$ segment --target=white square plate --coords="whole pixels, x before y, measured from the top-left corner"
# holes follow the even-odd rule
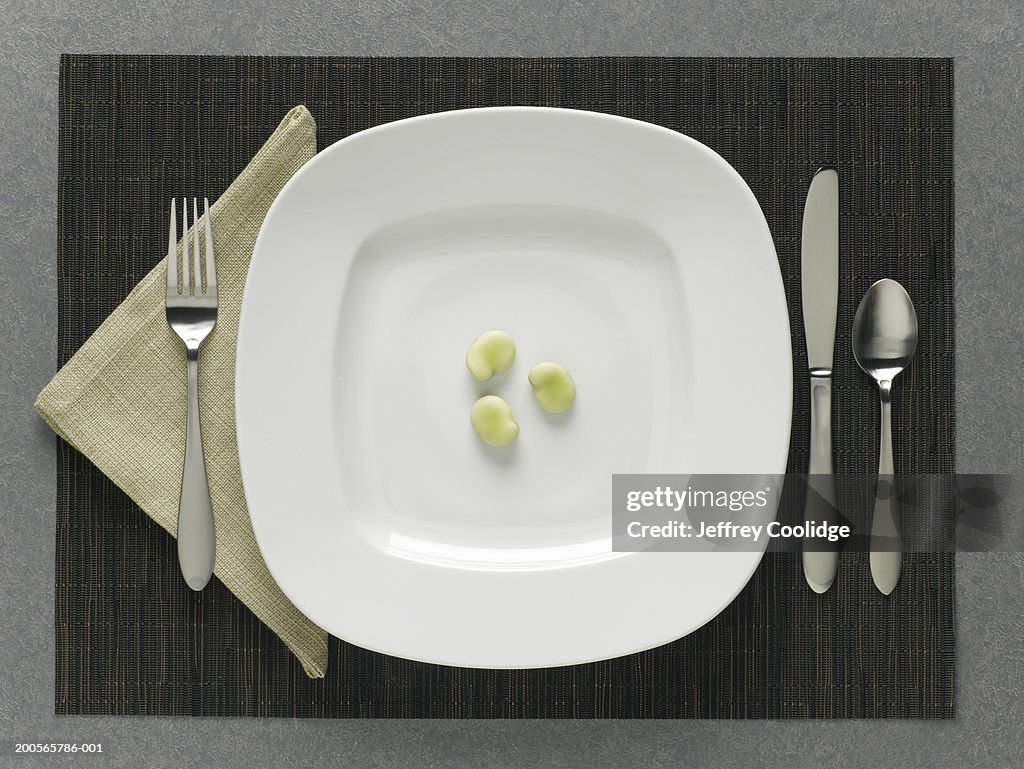
[[[253,528],[272,574],[296,605],[327,630],[355,644],[398,656],[446,664],[503,668],[563,665],[617,656],[668,642],[702,625],[724,608],[748,580],[763,553],[611,553],[611,474],[616,473],[784,473],[789,439],[791,391],[790,341],[785,299],[771,236],[756,201],[742,179],[715,152],[680,134],[637,121],[578,111],[531,108],[498,108],[444,113],[390,124],[349,137],[316,156],[287,184],[263,223],[247,282],[240,327],[236,392],[240,459]],[[469,426],[469,408],[478,396],[494,392],[510,402],[521,430],[517,443],[499,450],[482,445]],[[513,334],[519,351],[512,367],[485,384],[476,383],[464,368],[465,351],[476,335],[495,327]],[[538,409],[525,374],[542,359],[562,362],[577,381],[578,401],[558,417]]]

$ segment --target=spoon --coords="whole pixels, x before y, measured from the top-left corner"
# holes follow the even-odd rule
[[[872,285],[863,298],[855,314],[852,332],[853,352],[859,366],[878,383],[881,403],[881,420],[878,481],[871,534],[870,568],[875,585],[885,595],[891,594],[899,579],[902,561],[902,542],[893,484],[894,469],[892,448],[891,401],[893,379],[910,363],[916,348],[918,336],[917,318],[912,301],[903,286],[892,279],[882,279]]]

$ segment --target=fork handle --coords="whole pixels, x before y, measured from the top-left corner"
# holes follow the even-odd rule
[[[212,574],[215,557],[215,534],[212,506],[204,458],[200,422],[198,382],[199,344],[193,340],[186,342],[187,354],[187,410],[185,452],[179,509],[177,542],[179,563],[183,577],[190,588],[197,591],[204,589]]]

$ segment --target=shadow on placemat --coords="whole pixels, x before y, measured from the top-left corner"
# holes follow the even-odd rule
[[[842,254],[833,418],[836,472],[870,473],[877,450],[876,392],[847,353],[853,312],[866,287],[880,277],[895,277],[909,289],[923,329],[917,355],[901,382],[900,408],[894,416],[894,444],[904,472],[954,472],[952,61],[948,60],[642,59],[349,59],[73,56],[62,58],[60,91],[59,362],[64,363],[160,257],[165,247],[158,212],[172,193],[185,189],[215,198],[295,104],[306,104],[318,122],[320,148],[371,125],[424,113],[465,107],[522,104],[590,109],[645,120],[684,132],[715,149],[739,171],[757,196],[774,236],[790,307],[794,363],[794,421],[788,473],[805,471],[808,447],[806,362],[799,296],[799,237],[803,200],[813,171],[829,162],[840,168]],[[886,599],[872,587],[865,553],[845,553],[834,589],[819,597],[806,588],[797,555],[770,553],[735,603],[701,630],[659,649],[595,664],[530,671],[484,671],[427,665],[375,654],[332,638],[327,678],[311,681],[281,642],[217,581],[198,596],[187,589],[178,575],[175,543],[76,451],[58,441],[55,707],[58,714],[118,714],[480,718],[634,718],[953,717],[954,555],[908,554],[897,593]]]

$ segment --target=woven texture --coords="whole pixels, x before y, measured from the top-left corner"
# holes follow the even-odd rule
[[[917,355],[901,379],[893,420],[898,472],[950,473],[954,470],[952,62],[948,60],[578,59],[331,59],[66,56],[61,60],[58,363],[65,364],[161,259],[166,247],[165,200],[182,193],[220,197],[295,104],[305,104],[316,120],[318,148],[367,127],[417,114],[464,107],[524,104],[590,109],[645,120],[684,132],[715,149],[739,171],[758,198],[774,236],[790,307],[794,362],[794,421],[788,471],[805,471],[808,451],[806,363],[799,297],[799,235],[804,196],[815,169],[830,162],[840,170],[842,255],[833,423],[836,472],[871,473],[877,453],[877,393],[848,353],[853,311],[867,287],[880,277],[894,277],[909,288],[922,328]],[[739,598],[706,627],[667,646],[612,661],[546,670],[485,671],[440,667],[386,657],[329,638],[327,676],[313,680],[279,637],[216,579],[204,593],[192,594],[179,580],[173,539],[139,509],[128,481],[120,487],[66,442],[58,441],[56,712],[87,713],[479,718],[790,717],[953,717],[954,555],[908,554],[895,596],[884,599],[871,584],[866,553],[844,552],[835,587],[822,597],[806,589],[797,555],[769,554]],[[213,216],[227,226],[234,220],[219,202]],[[168,437],[166,464],[181,466],[171,442]],[[143,397],[137,392],[108,392],[109,398]]]

